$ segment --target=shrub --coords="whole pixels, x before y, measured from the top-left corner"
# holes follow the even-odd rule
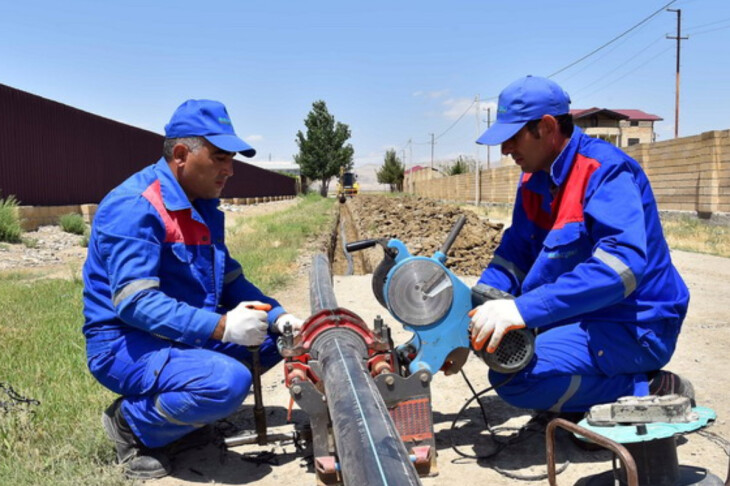
[[[17,243],[21,241],[22,228],[21,228],[16,209],[18,205],[18,201],[12,195],[6,198],[0,198],[0,241],[4,241],[12,243]]]
[[[83,235],[86,231],[86,225],[81,215],[76,213],[69,213],[62,215],[59,219],[59,224],[61,228],[64,232],[80,235]]]

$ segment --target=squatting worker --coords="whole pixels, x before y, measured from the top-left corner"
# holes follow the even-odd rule
[[[476,346],[493,352],[506,332],[525,327],[538,330],[535,355],[526,368],[496,390],[501,397],[514,406],[552,412],[585,412],[595,404],[612,402],[621,396],[678,393],[695,398],[689,382],[670,372],[660,371],[671,359],[690,299],[687,287],[672,263],[649,180],[637,162],[612,144],[587,136],[571,122],[568,93],[551,80],[529,75],[510,84],[499,96],[496,122],[476,142],[488,145],[501,144],[502,154],[511,156],[523,171],[517,189],[511,226],[506,230],[494,257],[477,282],[514,294],[515,300],[490,300],[477,308],[471,323],[471,337]],[[490,371],[490,381],[494,386],[505,382],[508,376]]]
[[[217,101],[188,100],[178,108],[165,128],[164,156],[157,163],[139,171],[110,192],[100,204],[94,220],[83,276],[86,344],[89,370],[102,385],[121,395],[101,416],[108,437],[115,443],[118,462],[125,464],[125,473],[132,478],[158,478],[170,473],[170,463],[163,447],[201,427],[232,414],[240,406],[251,385],[251,354],[246,346],[260,346],[262,367],[269,368],[280,360],[274,338],[288,322],[296,333],[302,323],[246,279],[239,263],[232,259],[224,241],[224,215],[217,207],[225,183],[233,174],[234,155],[254,156],[255,150],[236,136],[225,106]]]

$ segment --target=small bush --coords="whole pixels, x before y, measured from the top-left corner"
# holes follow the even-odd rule
[[[18,205],[18,201],[12,195],[6,198],[0,198],[0,241],[3,241],[11,243],[17,243],[21,241],[22,229],[17,214],[16,209]]]
[[[80,235],[83,235],[86,231],[86,225],[81,215],[76,213],[69,213],[62,215],[59,219],[59,224],[61,228],[64,232]]]
[[[22,237],[22,242],[26,248],[33,249],[34,249],[38,248],[39,244],[37,239],[26,237]]]

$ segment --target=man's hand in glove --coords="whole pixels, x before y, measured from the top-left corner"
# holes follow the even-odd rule
[[[491,336],[487,349],[487,353],[493,353],[497,348],[506,332],[526,327],[525,323],[516,305],[514,300],[501,299],[488,301],[472,310],[469,314],[472,319],[470,324],[472,344],[473,348],[477,351],[482,349],[487,339]]]
[[[290,324],[293,335],[295,336],[299,334],[301,330],[304,321],[300,319],[289,313],[284,313],[278,317],[274,324],[274,328],[277,333],[283,334],[286,324]]]
[[[266,311],[271,309],[271,305],[256,301],[240,302],[240,304],[226,314],[224,331],[222,341],[234,343],[246,346],[260,346],[266,338],[268,327]]]

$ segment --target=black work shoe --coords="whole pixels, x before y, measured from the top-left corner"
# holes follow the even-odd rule
[[[689,398],[692,407],[696,407],[695,395],[693,385],[689,380],[669,371],[660,370],[650,379],[649,386],[649,395],[662,396],[674,394]]]
[[[121,412],[121,396],[111,404],[102,414],[102,424],[107,435],[115,444],[118,463],[125,466],[124,472],[126,477],[133,479],[151,479],[164,477],[171,472],[170,461],[161,449],[152,449],[145,446],[135,436]]]
[[[532,418],[528,421],[524,428],[543,432],[546,428],[549,422],[556,418],[564,419],[572,423],[576,424],[585,417],[585,413],[581,412],[562,412],[540,411],[536,411]]]

